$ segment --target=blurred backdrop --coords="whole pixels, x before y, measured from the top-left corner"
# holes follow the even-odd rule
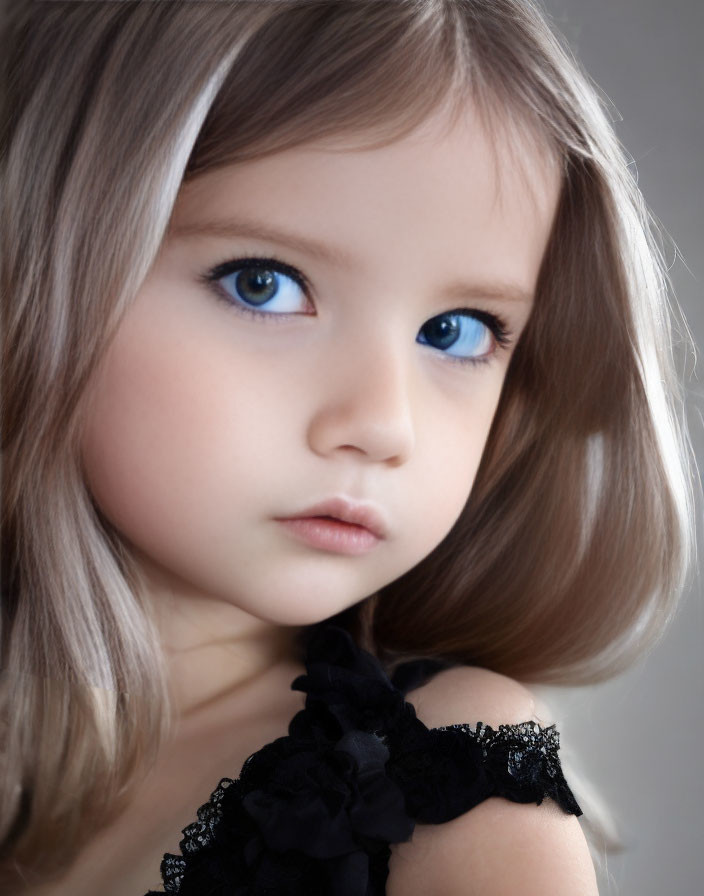
[[[532,688],[551,710],[561,732],[565,759],[595,787],[615,817],[626,850],[607,857],[599,876],[600,896],[702,896],[704,889],[704,579],[700,571],[684,599],[672,625],[653,653],[622,676],[602,685],[582,689]],[[688,0],[542,0],[549,13],[589,73],[615,106],[616,131],[635,161],[640,185],[651,209],[669,235],[667,254],[675,290],[700,354],[704,349],[704,116],[704,1]],[[686,371],[689,423],[699,468],[704,472],[704,359],[698,357],[696,369],[690,359]],[[704,556],[701,505],[698,509],[700,558]]]

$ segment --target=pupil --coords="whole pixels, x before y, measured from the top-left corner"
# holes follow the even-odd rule
[[[423,329],[426,339],[436,347],[441,348],[446,348],[452,345],[459,338],[460,327],[456,317],[437,317],[428,322]]]
[[[262,269],[252,269],[238,273],[235,284],[242,297],[248,302],[255,305],[261,305],[268,301],[275,294],[277,286],[273,272]]]

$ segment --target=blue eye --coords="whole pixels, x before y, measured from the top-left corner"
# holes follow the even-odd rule
[[[477,310],[458,309],[454,311],[446,312],[430,319],[423,326],[416,341],[438,349],[462,361],[473,363],[480,363],[490,360],[494,340],[501,345],[509,343],[507,327],[494,315]]]
[[[224,262],[199,278],[212,290],[218,298],[241,313],[259,318],[275,318],[291,314],[315,314],[309,310],[310,285],[304,275],[297,269],[277,259],[269,257],[247,257]],[[459,308],[434,316],[421,327],[416,342],[438,350],[455,362],[475,364],[489,362],[495,353],[494,342],[503,347],[511,343],[511,334],[503,320],[494,314],[477,309]]]
[[[299,271],[273,258],[245,258],[230,261],[218,266],[206,275],[206,282],[215,285],[217,295],[225,301],[245,312],[250,312],[258,316],[265,316],[292,313],[306,313],[308,285]]]

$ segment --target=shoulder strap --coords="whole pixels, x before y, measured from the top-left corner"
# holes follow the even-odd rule
[[[391,675],[391,681],[395,688],[404,695],[429,681],[439,672],[456,664],[449,661],[431,658],[422,658],[403,662],[399,665]]]

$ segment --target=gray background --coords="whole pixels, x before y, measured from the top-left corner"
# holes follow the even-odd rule
[[[561,732],[565,758],[598,792],[615,818],[626,849],[618,855],[608,855],[599,882],[601,896],[701,896],[704,892],[704,609],[702,576],[700,572],[685,596],[672,626],[652,653],[625,674],[605,684],[581,689],[533,688],[552,711]],[[617,133],[636,163],[640,184],[649,206],[674,241],[667,254],[675,290],[700,354],[704,346],[704,180],[701,169],[704,158],[704,1],[688,0],[543,0],[545,6],[589,73],[613,103],[622,119],[615,122]],[[690,429],[700,471],[704,469],[704,389],[700,357],[693,374],[691,356],[686,373]],[[699,555],[704,556],[701,505],[698,509]]]

